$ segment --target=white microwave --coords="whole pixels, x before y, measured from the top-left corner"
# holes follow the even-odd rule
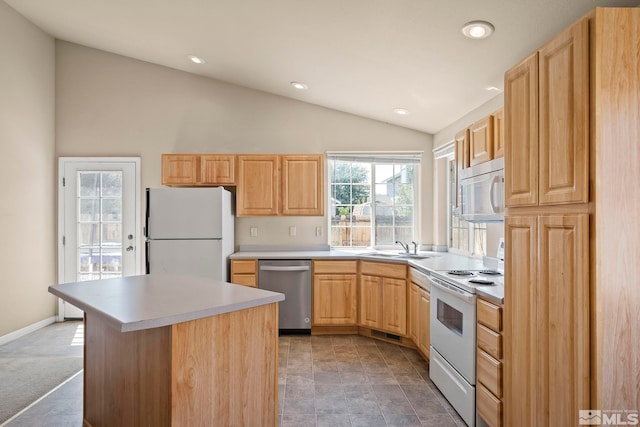
[[[504,157],[460,170],[459,183],[459,210],[461,219],[470,222],[500,222],[504,221],[505,198],[504,193]]]

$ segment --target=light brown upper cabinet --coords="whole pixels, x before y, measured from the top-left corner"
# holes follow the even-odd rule
[[[235,155],[184,154],[162,154],[162,184],[169,186],[187,186],[191,187],[200,186],[210,186],[231,185],[235,185]]]
[[[170,186],[192,186],[196,185],[198,178],[199,163],[197,155],[189,154],[162,154],[162,184]]]
[[[236,216],[278,216],[279,185],[280,181],[279,166],[279,155],[237,155],[238,164],[238,186],[236,196]]]
[[[237,155],[238,172],[236,202],[237,216],[276,216],[280,215],[297,216],[324,216],[324,164],[322,155]]]
[[[588,202],[589,122],[589,65],[588,20],[584,19],[570,27],[505,74],[505,138],[508,143],[505,149],[505,197],[507,207],[577,203]]]
[[[493,120],[492,116],[488,116],[472,124],[469,130],[469,162],[471,166],[486,162],[494,158],[493,153],[494,148],[493,137]]]
[[[281,215],[287,215],[310,216],[320,216],[324,215],[324,164],[322,155],[281,155],[282,179],[282,194]]]
[[[201,184],[206,185],[235,185],[235,162],[236,160],[234,155],[224,155],[205,154],[200,155],[201,173]]]
[[[504,110],[505,109],[501,108],[492,115],[493,127],[493,159],[504,157],[504,145],[505,141],[504,136]]]
[[[456,171],[456,208],[459,204],[459,175],[461,170],[465,168],[469,167],[469,128],[459,132],[455,136],[455,149]]]

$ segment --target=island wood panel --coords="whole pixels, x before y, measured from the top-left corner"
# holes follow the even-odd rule
[[[171,422],[171,331],[169,327],[158,328],[122,333],[112,327],[99,316],[85,313],[84,380],[84,388],[83,423],[89,426],[115,426],[138,425],[169,426]]]
[[[589,165],[589,58],[588,19],[584,18],[555,37],[539,50],[539,204],[583,203],[588,201]]]
[[[505,73],[505,192],[505,202],[507,207],[538,205],[538,140],[538,53],[536,52]]]
[[[266,305],[173,325],[171,350],[173,376],[172,395],[173,405],[172,424],[176,426],[191,425],[249,425],[277,426],[277,357],[265,357],[265,355],[277,355],[278,341],[278,306],[274,303]]]
[[[596,213],[594,227],[596,236],[592,236],[594,257],[592,263],[594,300],[592,304],[592,323],[595,327],[592,377],[595,391],[591,408],[640,408],[640,388],[637,383],[640,376],[640,287],[637,282],[640,275],[640,202],[637,185],[640,181],[640,128],[637,121],[640,116],[640,56],[637,51],[640,38],[640,8],[597,8],[591,34],[599,43],[592,43],[595,73],[591,76],[599,76],[592,90],[592,98],[597,101],[597,114],[591,115],[595,123],[592,144],[594,153],[598,153],[594,175]]]

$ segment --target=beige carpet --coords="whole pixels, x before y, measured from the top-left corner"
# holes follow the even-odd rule
[[[18,357],[12,358],[0,357],[0,423],[5,421],[81,370],[83,362],[82,358],[76,357]]]

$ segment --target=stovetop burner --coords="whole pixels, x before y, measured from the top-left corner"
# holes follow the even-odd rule
[[[486,275],[499,275],[503,274],[496,270],[483,270],[478,272],[481,274]]]
[[[457,276],[472,276],[473,274],[472,272],[463,270],[452,270],[447,272],[449,274]]]
[[[475,279],[469,279],[468,282],[473,284],[480,285],[492,285],[496,284],[494,282],[489,280]]]

